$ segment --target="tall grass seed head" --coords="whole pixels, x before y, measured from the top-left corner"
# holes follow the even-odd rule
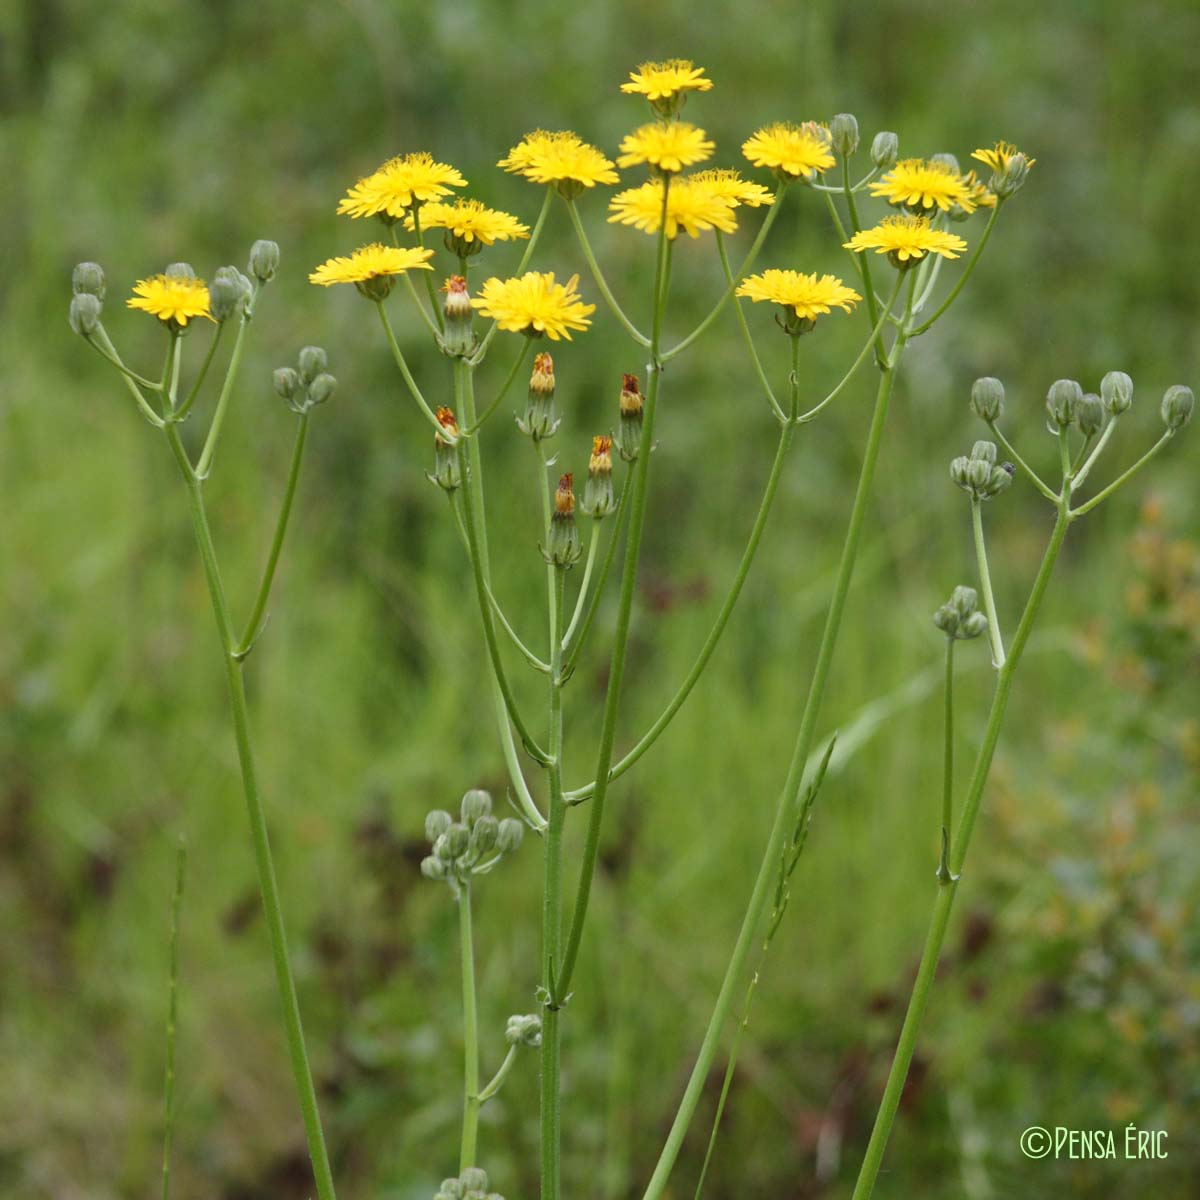
[[[527,406],[524,415],[517,418],[517,426],[523,433],[537,441],[543,440],[553,436],[561,423],[555,400],[555,379],[553,357],[547,352],[540,352],[535,355],[529,383]]]
[[[634,462],[638,457],[644,418],[644,399],[640,391],[638,378],[635,374],[625,373],[622,377],[622,385],[619,400],[619,421],[616,444],[621,457],[627,462]]]
[[[1106,410],[1114,417],[1121,415],[1131,407],[1133,395],[1133,381],[1128,374],[1118,371],[1110,371],[1103,377],[1100,387],[1100,396]]]
[[[102,301],[96,294],[89,292],[80,292],[72,296],[69,308],[68,318],[71,329],[80,336],[88,337],[93,333],[100,321],[103,307]]]
[[[77,264],[74,268],[72,274],[72,289],[74,294],[92,294],[103,303],[106,292],[106,279],[104,271],[97,263],[86,261]]]
[[[1055,380],[1047,392],[1046,406],[1050,419],[1051,432],[1057,434],[1059,429],[1068,427],[1074,422],[1076,410],[1083,396],[1082,386],[1076,381],[1069,379]]]
[[[994,377],[981,377],[973,384],[971,392],[971,406],[977,416],[986,423],[993,423],[1002,417],[1005,393],[1002,382]]]
[[[612,453],[612,437],[601,435],[593,438],[592,449],[589,459],[588,474],[585,485],[582,509],[589,516],[595,519],[602,519],[615,511]]]
[[[1188,424],[1192,417],[1195,405],[1193,390],[1183,385],[1173,385],[1166,390],[1161,401],[1161,414],[1168,431],[1173,434]]]

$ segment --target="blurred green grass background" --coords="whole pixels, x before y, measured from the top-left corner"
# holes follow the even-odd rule
[[[263,236],[280,241],[284,265],[259,310],[237,402],[208,493],[233,601],[248,606],[286,470],[292,420],[269,388],[269,372],[309,341],[326,345],[341,389],[318,415],[268,630],[249,666],[252,710],[314,1064],[344,1195],[425,1198],[456,1161],[461,1046],[454,916],[446,891],[419,880],[422,816],[478,784],[504,791],[467,575],[442,497],[424,480],[431,448],[361,299],[309,287],[310,266],[365,239],[333,209],[344,187],[391,153],[426,148],[461,167],[479,196],[532,220],[540,195],[491,165],[529,128],[572,127],[610,151],[644,111],[616,87],[640,59],[685,54],[708,67],[717,89],[688,108],[730,164],[757,123],[856,112],[865,136],[895,128],[907,153],[957,152],[1009,137],[1039,159],[960,304],[906,359],[823,725],[871,735],[826,785],[787,920],[767,965],[707,1196],[848,1197],[890,1055],[930,903],[940,760],[935,606],[973,571],[967,512],[945,469],[981,433],[965,406],[971,379],[996,373],[1009,385],[1009,435],[1050,471],[1039,398],[1052,378],[1129,370],[1138,395],[1107,471],[1158,436],[1157,398],[1170,382],[1196,383],[1200,256],[1192,229],[1200,114],[1194,83],[1200,12],[1186,0],[1041,4],[608,4],[206,3],[13,0],[0,8],[0,320],[1,637],[0,642],[0,1195],[65,1200],[147,1196],[157,1187],[169,894],[177,836],[191,848],[184,920],[176,1194],[255,1200],[308,1196],[303,1141],[282,1041],[210,614],[173,465],[101,362],[71,335],[65,320],[71,264],[97,258],[110,273],[109,329],[133,362],[157,362],[157,329],[119,305],[132,281],[182,257],[207,274]],[[1015,698],[946,958],[878,1195],[1191,1197],[1200,1167],[1196,827],[1200,589],[1194,437],[1182,437],[1161,464],[1073,532]],[[615,789],[594,916],[566,1025],[566,1174],[573,1196],[638,1196],[670,1119],[741,915],[799,715],[866,427],[872,384],[868,372],[799,440],[757,564],[710,672],[650,757]],[[740,554],[775,439],[730,318],[667,378],[621,745],[632,744],[689,666]],[[482,886],[478,923],[485,1071],[499,1064],[505,1016],[533,1008],[540,873],[534,844]],[[542,627],[538,516],[529,446],[498,419],[485,440],[499,592],[531,638]],[[641,365],[604,312],[557,357],[564,466],[583,468],[588,436],[612,424],[619,373]],[[531,1057],[483,1119],[483,1159],[508,1200],[536,1195],[536,1079]],[[1044,505],[1020,483],[988,512],[998,602],[1011,627],[1049,528]],[[1119,1130],[1130,1121],[1171,1134],[1165,1163],[1028,1161],[1017,1140],[1029,1124]],[[847,271],[816,195],[791,198],[762,264]],[[612,615],[607,606],[569,702],[568,779],[581,783],[592,759]],[[644,319],[651,240],[603,225],[603,199],[589,197],[584,214],[617,292]],[[680,245],[671,331],[687,331],[720,288],[711,241]],[[861,345],[862,321],[830,317],[804,347],[806,379],[819,396]],[[982,646],[970,646],[960,694],[960,762],[979,737],[989,687]],[[558,208],[536,262],[563,275],[584,268]],[[690,1196],[719,1082],[720,1061],[672,1193]],[[435,398],[446,371],[409,321],[404,342]],[[756,312],[770,370],[783,382],[787,347]],[[481,386],[497,386],[514,345],[502,338]],[[478,269],[504,273],[517,254],[496,249]]]

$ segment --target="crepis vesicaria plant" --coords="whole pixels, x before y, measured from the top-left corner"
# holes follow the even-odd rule
[[[543,1200],[561,1196],[561,1026],[574,982],[610,787],[645,755],[685,702],[722,635],[755,557],[796,432],[840,397],[869,359],[878,380],[840,560],[793,750],[746,913],[688,1083],[643,1197],[663,1195],[766,914],[763,955],[783,915],[834,738],[817,753],[819,717],[867,511],[894,384],[908,345],[939,322],[970,279],[1001,214],[1029,180],[1034,160],[1004,141],[974,151],[968,171],[950,154],[901,158],[896,133],[875,133],[856,179],[861,137],[854,116],[768,124],[744,140],[741,154],[762,178],[712,164],[715,143],[681,111],[713,86],[704,69],[674,60],[641,65],[620,88],[649,104],[649,119],[623,138],[614,161],[572,132],[529,132],[497,164],[541,189],[543,202],[532,224],[459,193],[468,183],[459,170],[421,151],[393,157],[348,189],[337,211],[377,225],[377,239],[315,267],[309,279],[320,286],[352,285],[373,307],[404,388],[434,435],[432,480],[448,498],[447,535],[461,540],[478,607],[499,744],[515,815],[498,820],[487,792],[468,790],[456,816],[436,808],[427,818],[423,875],[445,884],[460,913],[464,1034],[463,1115],[458,1175],[442,1182],[436,1200],[495,1200],[479,1161],[479,1115],[527,1048],[540,1056],[540,1180]],[[1164,434],[1139,460],[1085,499],[1084,488],[1133,402],[1131,378],[1114,370],[1093,394],[1071,379],[1057,380],[1047,390],[1046,422],[1057,449],[1056,484],[1047,483],[1001,429],[1005,388],[992,377],[975,381],[969,403],[990,434],[950,464],[950,477],[969,499],[976,553],[974,586],[959,585],[933,617],[945,641],[945,765],[933,919],[903,1030],[854,1196],[871,1194],[903,1086],[1016,672],[1068,529],[1150,463],[1189,421],[1195,403],[1188,388],[1172,386],[1161,399]],[[206,285],[182,262],[137,283],[128,305],[158,318],[166,339],[161,373],[145,376],[125,364],[102,323],[106,277],[96,263],[79,264],[69,313],[72,328],[117,371],[142,416],[162,435],[179,467],[215,614],[284,1020],[319,1196],[332,1200],[334,1185],[305,1049],[248,726],[241,670],[259,635],[292,504],[311,414],[337,387],[323,350],[309,346],[273,374],[273,388],[299,420],[292,464],[267,561],[246,623],[233,624],[203,497],[260,293],[279,268],[279,247],[260,240],[245,269],[221,267]],[[658,718],[620,759],[616,741],[652,459],[667,364],[717,335],[717,319],[730,307],[779,441],[741,561],[694,664]],[[600,298],[646,371],[615,371],[613,426],[592,433],[581,500],[547,448],[563,426],[557,364],[545,349],[536,352],[515,431],[529,441],[541,495],[547,604],[545,650],[522,641],[493,587],[482,433],[511,390],[534,344],[565,344],[592,325],[597,305],[584,299],[577,276],[529,269],[542,231],[559,201]],[[506,1056],[490,1083],[481,1084],[471,907],[472,889],[519,847],[526,827],[538,837],[545,886],[540,958],[525,991],[537,1010],[509,1018]],[[1010,641],[995,602],[984,535],[983,508],[1020,484],[1034,487],[1055,511],[1049,543]],[[623,544],[606,692],[591,781],[567,787],[563,752],[568,690]],[[952,750],[954,647],[985,636],[996,674],[995,695],[966,789],[958,803]],[[599,187],[624,182],[608,203],[608,222],[647,236],[645,323],[632,320],[605,278],[579,211]],[[779,212],[792,201],[825,211],[833,232],[828,253],[846,250],[849,284],[816,261],[755,269]],[[710,236],[727,282],[695,329],[670,341],[671,283],[678,251]],[[807,405],[800,357],[834,312],[866,314],[862,348],[824,395]],[[392,327],[396,286],[408,311],[447,361],[447,377],[418,383]],[[182,435],[228,326],[237,331],[206,435],[194,457]],[[519,705],[509,675],[512,654],[544,681],[547,711],[539,733]],[[790,367],[780,388],[755,335],[768,327],[740,301],[766,304],[786,339]],[[490,400],[477,404],[476,382],[501,332],[517,339]],[[579,806],[587,828],[569,905],[562,834]],[[524,247],[514,274],[477,279],[477,266],[512,242]],[[184,341],[198,324],[211,334],[190,386],[182,387]],[[728,252],[742,221],[758,212],[757,229],[735,269]],[[544,776],[544,788],[530,784],[529,764]],[[567,579],[580,579],[568,607]]]

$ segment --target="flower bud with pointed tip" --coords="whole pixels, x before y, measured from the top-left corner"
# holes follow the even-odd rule
[[[1131,408],[1133,393],[1133,381],[1128,374],[1118,371],[1110,371],[1101,380],[1100,396],[1105,408],[1114,416],[1119,416]]]
[[[495,817],[489,814],[483,814],[474,821],[471,831],[470,849],[472,854],[477,858],[489,852],[496,846],[498,838],[498,822]]]
[[[433,852],[438,858],[449,861],[459,858],[468,849],[470,837],[469,831],[465,825],[453,822],[435,841],[433,847]]]
[[[1173,385],[1164,393],[1161,404],[1161,416],[1169,432],[1173,433],[1184,427],[1191,419],[1194,408],[1194,396],[1191,389],[1183,385]]]
[[[554,399],[556,383],[553,358],[548,352],[540,352],[535,355],[528,390],[528,400],[524,416],[517,419],[518,429],[536,441],[544,440],[554,435],[561,422]]]
[[[972,460],[985,461],[989,466],[995,464],[997,455],[997,449],[994,443],[986,440],[979,440],[974,443],[970,456]]]
[[[457,1178],[443,1180],[439,1190],[442,1193],[453,1200],[462,1200],[465,1189]]]
[[[1075,418],[1076,426],[1085,437],[1094,436],[1103,426],[1105,419],[1105,409],[1101,397],[1094,393],[1086,393],[1080,399],[1076,407]]]
[[[453,819],[450,813],[443,810],[431,810],[427,815],[425,821],[425,836],[432,844],[453,825]]]
[[[1061,428],[1065,428],[1073,422],[1076,408],[1083,395],[1082,387],[1077,381],[1069,379],[1060,379],[1053,383],[1047,393],[1046,406],[1052,422]]]
[[[582,505],[583,512],[595,519],[602,519],[614,511],[616,506],[614,494],[611,448],[613,440],[607,436],[596,436],[593,441]]]
[[[524,836],[524,825],[520,820],[513,818],[505,818],[499,822],[496,845],[498,850],[503,854],[513,853],[520,847]]]
[[[991,187],[999,198],[1006,199],[1021,189],[1025,184],[1029,170],[1029,163],[1025,154],[1018,151],[1009,157],[1001,169],[992,176]]]
[[[987,617],[981,612],[976,612],[971,614],[962,621],[957,636],[964,641],[976,638],[985,633],[988,627]]]
[[[446,862],[441,858],[431,855],[422,859],[420,869],[423,876],[432,880],[442,880],[446,878],[447,870]]]
[[[247,272],[261,283],[269,282],[275,276],[280,260],[280,250],[278,244],[269,240],[261,239],[255,241],[251,248],[248,259]]]
[[[306,385],[310,383],[320,374],[325,371],[327,364],[327,353],[319,346],[305,346],[300,350],[297,361],[299,376]]]
[[[452,492],[461,486],[462,479],[458,441],[459,427],[453,410],[445,406],[439,406],[436,411],[436,418],[442,430],[446,432],[446,438],[440,433],[435,433],[434,441],[435,455],[435,470],[426,477],[447,492]]]
[[[74,294],[92,294],[103,303],[106,293],[106,280],[104,271],[97,263],[86,261],[77,264],[72,273],[72,288]]]
[[[472,824],[481,817],[488,815],[492,812],[492,800],[490,794],[482,789],[471,789],[464,794],[460,807],[462,821],[468,825]]]
[[[80,336],[91,336],[99,323],[103,306],[101,301],[96,295],[89,292],[82,292],[72,296],[68,317],[71,329]]]
[[[971,460],[965,456],[958,456],[950,463],[950,476],[953,482],[962,489],[969,491],[971,487],[969,474],[970,470]]]
[[[196,279],[196,273],[191,264],[184,262],[176,262],[168,265],[162,274],[170,278],[178,278],[192,280]]]
[[[856,117],[849,113],[838,113],[830,120],[830,132],[832,143],[838,154],[844,157],[848,157],[854,153],[859,143],[859,127]]]
[[[880,170],[886,170],[895,165],[898,158],[899,148],[899,142],[898,135],[891,131],[879,131],[873,139],[870,153],[873,164]]]
[[[283,399],[290,402],[294,399],[301,387],[299,375],[293,367],[280,367],[273,372],[272,381],[274,389]]]
[[[622,387],[619,400],[619,424],[616,442],[621,457],[628,462],[634,462],[638,456],[644,417],[644,400],[639,388],[638,376],[626,372],[622,377]]]
[[[542,1018],[536,1014],[514,1014],[507,1019],[505,1034],[506,1042],[510,1045],[523,1045],[535,1049],[541,1045],[542,1037]]]
[[[217,273],[208,287],[210,312],[214,320],[220,323],[241,312],[245,299],[245,294],[238,279]]]
[[[473,311],[466,277],[457,274],[449,277],[441,287],[445,295],[443,311],[445,320],[442,342],[446,352],[451,356],[462,357],[470,353],[475,345],[472,329]]]
[[[337,379],[329,373],[321,373],[308,385],[307,392],[309,405],[313,406],[324,403],[334,394],[337,386]]]
[[[575,499],[573,489],[573,475],[565,472],[560,478],[554,497],[554,507],[543,553],[547,562],[557,567],[571,567],[582,555],[582,546],[575,516]]]
[[[466,1191],[486,1191],[488,1184],[488,1177],[485,1171],[477,1167],[469,1167],[462,1171],[458,1180]]]
[[[1005,391],[1001,381],[993,377],[981,377],[973,384],[971,394],[971,405],[976,414],[985,422],[992,423],[998,420],[1002,414],[1005,395]]]
[[[944,152],[940,152],[932,155],[930,161],[937,164],[950,168],[955,174],[961,175],[961,167],[957,158],[952,153]]]

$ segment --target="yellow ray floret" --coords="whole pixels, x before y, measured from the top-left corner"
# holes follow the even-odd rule
[[[133,297],[127,300],[128,307],[147,312],[165,322],[172,322],[184,328],[190,319],[197,317],[211,318],[209,293],[206,284],[199,279],[159,274],[136,282]]]
[[[678,94],[690,91],[706,91],[712,88],[712,81],[705,77],[705,68],[697,68],[690,60],[674,59],[662,62],[645,62],[630,74],[630,80],[621,85],[621,92],[644,95],[649,101],[673,99]]]
[[[472,299],[471,304],[484,316],[495,320],[501,330],[526,333],[531,336],[545,335],[552,340],[571,339],[570,330],[585,331],[590,325],[588,318],[596,306],[583,303],[577,291],[578,276],[573,276],[564,284],[557,283],[554,273],[529,272],[522,276],[503,280],[493,277],[484,282],[479,296]]]
[[[685,167],[706,160],[714,149],[714,143],[708,140],[704,131],[686,122],[672,121],[647,124],[625,136],[621,144],[617,164],[623,168],[643,163],[649,164],[665,172],[677,173]]]
[[[666,235],[673,240],[681,230],[694,238],[701,232],[714,229],[730,234],[736,230],[735,202],[722,196],[694,176],[686,176],[672,182],[667,196]],[[663,181],[652,180],[640,186],[622,191],[611,199],[609,222],[632,226],[649,234],[656,234],[663,223]]]
[[[613,163],[595,147],[583,141],[571,131],[550,132],[539,130],[528,134],[497,164],[509,173],[518,174],[538,184],[573,184],[585,187],[618,182],[618,176]]]
[[[994,172],[998,172],[1004,169],[1015,154],[1019,153],[1017,147],[1001,139],[991,149],[983,148],[974,151],[971,157],[989,167]],[[1027,166],[1032,167],[1037,160],[1027,156],[1026,161]]]
[[[739,286],[736,294],[756,302],[767,301],[792,309],[798,318],[813,320],[819,315],[830,313],[832,307],[839,307],[848,313],[863,297],[844,285],[840,279],[828,274],[822,275],[800,273],[793,270],[769,269],[759,274],[749,276]]]
[[[693,186],[706,188],[710,194],[735,206],[742,205],[757,207],[771,203],[774,197],[771,191],[763,185],[744,180],[736,169],[715,168],[693,173],[687,177],[687,182]]]
[[[962,237],[932,228],[927,218],[912,216],[892,216],[884,218],[877,226],[857,233],[849,242],[844,244],[845,248],[857,251],[873,249],[878,253],[891,255],[901,263],[922,258],[928,253],[934,253],[949,259],[957,258],[967,245]]]
[[[352,187],[338,205],[338,213],[356,218],[384,215],[398,220],[413,205],[437,200],[451,193],[451,187],[465,187],[467,182],[458,170],[448,164],[436,162],[429,153],[420,152],[390,159]]]
[[[957,205],[969,213],[974,211],[976,204],[968,184],[952,165],[938,161],[911,158],[900,161],[878,180],[871,183],[869,191],[872,196],[885,198],[889,203],[923,211],[937,208],[944,212]]]
[[[821,173],[833,166],[836,161],[831,151],[828,130],[815,122],[806,122],[801,125],[786,123],[775,123],[757,130],[742,146],[743,154],[753,165],[772,169],[794,178],[806,176],[813,172]]]
[[[413,269],[432,269],[428,260],[434,255],[431,249],[386,246],[378,242],[356,249],[351,255],[331,258],[316,268],[309,276],[310,282],[323,286],[341,283],[362,283],[379,277],[398,275]]]
[[[978,178],[976,172],[973,168],[962,177],[963,184],[967,189],[973,203],[978,208],[995,208],[997,201],[996,194]]]
[[[445,229],[455,237],[469,243],[477,240],[487,246],[495,242],[529,237],[529,229],[511,214],[489,208],[478,200],[458,198],[451,204],[434,202],[421,207],[420,222],[422,230],[438,228]],[[411,231],[415,229],[415,221],[411,212],[405,219],[405,228]]]

